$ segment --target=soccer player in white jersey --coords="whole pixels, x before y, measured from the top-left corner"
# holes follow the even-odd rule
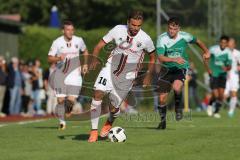
[[[232,97],[230,99],[230,106],[229,111],[228,113],[229,117],[233,117],[234,113],[237,103],[237,92],[239,88],[239,75],[240,55],[240,51],[236,49],[235,50],[236,44],[235,40],[234,38],[230,38],[228,44],[229,49],[231,50],[232,56],[232,62],[231,69],[228,73],[226,85],[225,91],[224,95]]]
[[[80,93],[82,82],[82,78],[81,74],[85,74],[88,70],[87,59],[88,51],[84,42],[82,38],[74,35],[74,24],[70,21],[64,21],[62,29],[63,35],[53,41],[52,45],[48,54],[48,59],[49,63],[56,63],[56,69],[53,74],[51,74],[49,79],[51,87],[53,88],[56,94],[58,105],[57,103],[56,109],[56,113],[59,118],[60,122],[59,129],[62,130],[66,128],[66,123],[64,117],[70,114],[76,99]],[[84,64],[80,64],[79,57],[81,53],[84,55]]]
[[[180,30],[180,23],[178,17],[173,17],[168,20],[168,27],[166,32],[158,36],[157,45],[157,51],[158,57],[161,63],[162,63],[162,67],[160,72],[159,83],[159,100],[160,104],[158,108],[160,116],[160,122],[157,129],[166,129],[166,121],[167,103],[166,105],[168,94],[172,88],[173,89],[175,98],[175,105],[176,119],[177,121],[182,119],[183,106],[182,108],[181,103],[182,95],[181,97],[182,89],[185,80],[187,71],[189,67],[189,63],[188,56],[186,52],[186,49],[189,43],[195,44],[202,49],[203,53],[203,58],[206,65],[206,60],[211,56],[205,44],[191,34],[181,31]]]
[[[98,126],[99,118],[101,111],[101,105],[103,96],[107,93],[109,94],[110,106],[110,111],[109,116],[100,133],[100,137],[105,137],[108,133],[112,126],[114,120],[120,113],[119,107],[122,102],[126,97],[128,93],[132,87],[133,81],[136,77],[141,64],[144,58],[145,53],[150,56],[150,63],[148,70],[151,72],[155,61],[155,48],[153,43],[151,39],[141,28],[143,21],[143,13],[140,11],[131,11],[128,16],[127,25],[117,25],[106,34],[95,47],[93,53],[94,56],[98,56],[101,49],[108,43],[115,40],[116,46],[112,51],[110,57],[109,57],[105,66],[100,72],[95,82],[94,89],[95,89],[91,104],[91,121],[92,129],[90,133],[89,142],[96,142],[98,139]],[[143,82],[146,86],[150,84],[149,76],[152,74],[148,73]],[[95,62],[92,63],[93,69],[96,64]]]

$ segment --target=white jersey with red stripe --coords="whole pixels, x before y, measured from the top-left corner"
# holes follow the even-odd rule
[[[235,78],[233,79],[237,78],[238,80],[239,74],[238,76],[239,70],[238,72],[238,67],[240,64],[240,51],[236,49],[232,49],[234,50],[231,50],[232,54],[232,59],[231,70],[229,72],[230,78]]]
[[[86,50],[86,46],[82,38],[81,37],[73,36],[71,40],[68,43],[64,38],[64,36],[60,36],[62,37],[57,38],[53,43],[48,54],[49,55],[54,56],[62,54],[65,54],[66,56],[66,58],[73,58],[79,56],[80,51],[81,52],[84,52]]]
[[[112,105],[116,107],[119,107],[122,101],[127,95],[132,86],[132,81],[136,78],[138,70],[144,58],[144,53],[153,53],[155,49],[154,45],[150,37],[141,29],[134,37],[128,36],[128,27],[125,25],[117,25],[112,29],[103,37],[103,41],[106,43],[113,41],[115,42],[116,46],[111,52],[111,53],[104,68],[103,67],[97,78],[94,85],[95,90],[99,90],[110,93],[110,97]]]
[[[122,61],[119,62],[121,62],[134,64],[138,64],[142,62],[144,58],[144,54],[147,53],[152,53],[155,49],[153,42],[148,34],[146,34],[143,30],[139,29],[141,30],[133,37],[131,37],[128,33],[128,29],[127,25],[117,25],[112,29],[103,37],[103,41],[106,43],[113,41],[115,42],[116,46],[111,52],[111,54],[107,61],[108,63],[112,63],[113,61],[113,57],[116,55],[122,55]],[[123,67],[126,64],[122,64]],[[116,63],[118,62],[113,62]]]
[[[236,49],[232,49],[234,50],[231,50],[232,54],[232,60],[231,69],[228,73],[226,85],[225,91],[225,95],[229,95],[230,93],[230,91],[235,91],[237,92],[239,88],[239,74],[238,67],[240,64],[240,51]]]
[[[79,56],[82,51],[83,53],[86,49],[86,45],[81,37],[73,36],[71,40],[67,42],[64,38],[64,36],[60,36],[62,37],[57,38],[53,43],[48,54],[48,55],[53,56],[55,56],[63,54],[66,56],[64,61],[58,62],[56,66],[56,71],[51,75],[52,79],[51,85],[55,91],[57,97],[65,97],[68,95],[76,96],[77,98],[80,89],[79,86],[82,86],[82,80],[81,73]]]

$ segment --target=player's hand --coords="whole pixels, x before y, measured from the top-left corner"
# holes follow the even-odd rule
[[[209,76],[212,76],[212,72],[209,68],[208,72]]]
[[[58,61],[64,61],[66,57],[66,54],[61,54],[58,56],[60,60]]]
[[[85,64],[82,66],[82,70],[81,70],[83,75],[85,75],[88,71],[88,66],[89,65]]]
[[[228,72],[231,68],[231,66],[222,66],[222,69],[226,72]]]
[[[93,57],[92,61],[89,67],[89,70],[95,70],[96,66],[99,64],[99,60],[97,58]]]
[[[184,64],[185,63],[185,59],[184,59],[180,57],[176,58],[174,58],[174,62],[180,64]]]
[[[210,58],[210,52],[208,51],[206,52],[204,52],[203,55],[203,60],[209,60]]]
[[[143,81],[143,86],[144,88],[151,85],[151,77],[149,73],[146,73],[149,75],[146,75]]]

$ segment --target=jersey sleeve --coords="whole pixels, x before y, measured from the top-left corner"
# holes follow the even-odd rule
[[[80,51],[83,52],[87,49],[87,48],[83,39],[81,37],[80,40]]]
[[[214,47],[210,47],[209,50],[210,54],[214,54]]]
[[[229,50],[226,62],[225,63],[226,66],[231,66],[232,62],[232,55],[230,50]]]
[[[153,42],[150,38],[146,41],[146,45],[144,50],[148,53],[151,53],[155,51],[155,47]]]
[[[189,33],[184,32],[183,34],[184,38],[185,39],[187,43],[196,43],[197,39],[196,37]]]
[[[55,56],[58,52],[57,42],[55,41],[54,41],[49,51],[48,55],[53,56]]]
[[[117,30],[117,26],[116,26],[108,32],[105,36],[102,37],[104,38],[102,38],[105,43],[109,43],[110,42],[114,39],[114,35],[115,35]]]
[[[237,49],[237,62],[239,66],[240,64],[240,53]]]
[[[162,39],[160,35],[157,40],[157,46],[156,44],[157,51],[157,55],[164,55],[165,54],[165,50],[166,50]]]

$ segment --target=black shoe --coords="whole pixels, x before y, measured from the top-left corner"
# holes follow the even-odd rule
[[[166,129],[166,121],[161,121],[158,126],[157,129],[163,130]]]
[[[182,110],[178,110],[177,112],[176,110],[176,121],[179,121],[183,119],[183,111]]]

